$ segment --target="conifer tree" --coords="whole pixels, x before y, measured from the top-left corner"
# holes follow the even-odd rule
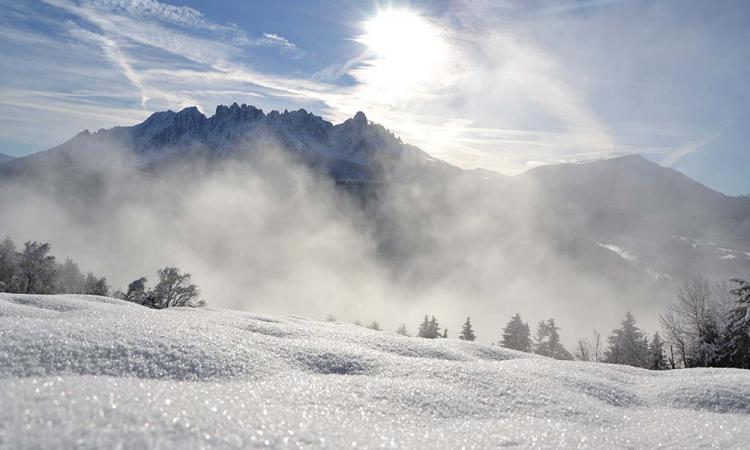
[[[522,321],[520,314],[516,313],[506,325],[504,329],[500,345],[506,348],[527,352],[532,350],[530,331],[528,324]]]
[[[431,339],[435,339],[441,337],[440,330],[439,322],[437,320],[433,314],[429,322],[428,331],[428,335],[427,337]]]
[[[534,352],[546,356],[556,359],[565,360],[571,360],[575,358],[567,351],[561,343],[559,333],[560,328],[556,324],[554,319],[551,318],[546,321],[540,321],[538,324]]]
[[[459,339],[469,341],[475,341],[476,337],[472,328],[472,325],[469,317],[468,316],[465,322],[462,327],[462,330],[459,336]]]
[[[614,330],[608,339],[609,346],[605,356],[605,362],[609,363],[629,365],[639,367],[648,367],[649,363],[648,341],[642,332],[636,325],[636,321],[631,313],[627,312],[625,317],[621,323],[621,327]]]
[[[736,305],[731,313],[724,340],[726,343],[723,350],[724,358],[724,365],[728,365],[732,367],[750,369],[750,281],[738,278],[730,280],[738,286],[731,290],[731,294],[736,298]]]
[[[423,321],[420,325],[418,329],[418,332],[417,336],[420,337],[425,338],[429,338],[430,336],[430,323],[429,319],[427,315],[425,315]]]
[[[665,370],[669,368],[664,353],[664,344],[658,332],[656,332],[653,336],[649,345],[648,351],[649,355],[649,363],[648,368],[654,370]]]
[[[405,324],[402,324],[397,328],[396,333],[403,336],[410,336],[410,335]]]

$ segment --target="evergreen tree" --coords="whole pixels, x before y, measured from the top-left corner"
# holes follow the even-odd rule
[[[560,328],[556,326],[554,319],[551,318],[546,321],[540,321],[538,324],[534,349],[535,353],[550,357],[555,359],[572,360],[573,356],[567,351],[561,343],[559,333]]]
[[[449,329],[445,328],[443,333],[441,337],[447,339],[448,337],[448,330]]]
[[[430,336],[430,323],[429,319],[427,315],[425,315],[423,321],[420,325],[418,329],[418,332],[417,336],[420,337],[425,338],[429,338]]]
[[[427,337],[431,339],[435,339],[441,337],[439,322],[437,320],[434,315],[431,318],[429,322],[428,331],[428,335]]]
[[[381,331],[381,329],[380,325],[377,321],[373,321],[367,328],[377,331]]]
[[[326,318],[326,322],[336,322],[336,318],[334,314],[330,313],[332,314],[328,314]]]
[[[605,362],[609,363],[618,364],[629,365],[637,367],[649,367],[649,362],[648,341],[642,332],[636,325],[636,321],[631,313],[627,312],[625,318],[621,323],[621,328],[613,330],[608,339],[609,346],[605,356]]]
[[[532,350],[530,331],[528,324],[522,321],[520,314],[516,313],[506,325],[504,329],[500,345],[506,348],[527,352]]]
[[[656,332],[653,336],[649,345],[648,351],[649,357],[649,364],[647,368],[654,370],[665,370],[669,368],[664,353],[664,344],[658,332]]]
[[[405,324],[402,324],[397,328],[396,333],[403,336],[410,336],[410,335]]]
[[[743,279],[737,278],[730,280],[738,286],[730,291],[736,300],[735,305],[731,313],[724,340],[725,344],[722,352],[724,364],[733,367],[750,369],[750,282]]]
[[[86,276],[84,286],[84,294],[90,295],[107,296],[109,293],[109,287],[107,283],[106,278],[97,278],[93,273],[89,272]]]
[[[61,290],[63,293],[76,294],[83,294],[86,290],[86,278],[81,272],[78,265],[69,258],[68,257],[59,269],[61,286]]]
[[[476,337],[472,328],[472,325],[469,317],[468,316],[464,324],[463,324],[461,332],[458,339],[469,341],[475,341]]]

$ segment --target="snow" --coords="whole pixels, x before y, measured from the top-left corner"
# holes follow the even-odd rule
[[[750,371],[731,369],[696,369],[656,372],[622,366],[556,361],[492,346],[455,340],[425,340],[365,329],[350,324],[321,322],[293,316],[267,316],[235,311],[210,309],[152,310],[113,299],[89,296],[33,296],[0,293],[0,448],[199,448],[387,448],[610,447],[745,447],[750,435]]]
[[[636,261],[637,258],[632,254],[626,250],[618,246],[613,244],[609,244],[601,243],[597,242],[597,245],[613,252],[622,258],[628,261],[632,262]]]

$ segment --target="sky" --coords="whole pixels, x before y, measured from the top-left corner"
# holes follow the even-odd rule
[[[153,112],[195,105],[211,116],[217,104],[248,103],[266,110],[304,108],[336,123],[360,111],[431,154],[463,168],[484,168],[512,175],[542,165],[638,153],[729,195],[750,194],[750,86],[750,3],[743,0],[559,0],[348,1],[340,0],[270,1],[44,0],[0,0],[0,153],[21,156],[60,144],[80,131],[139,123]]]

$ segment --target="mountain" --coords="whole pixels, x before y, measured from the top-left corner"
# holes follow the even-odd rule
[[[719,277],[727,272],[739,274],[750,269],[750,197],[731,197],[710,189],[679,172],[656,164],[639,155],[630,155],[622,157],[582,164],[568,164],[539,167],[522,174],[518,179],[527,181],[531,180],[544,191],[567,226],[637,265],[646,264],[651,273],[683,278],[698,274]]]
[[[304,110],[265,113],[256,107],[234,103],[230,106],[218,105],[214,115],[208,118],[195,107],[188,107],[178,112],[168,111],[155,113],[142,123],[132,126],[100,130],[94,133],[83,131],[68,141],[47,151],[16,160],[0,169],[0,176],[16,173],[36,173],[51,167],[57,170],[82,168],[95,169],[110,160],[126,158],[136,166],[155,166],[173,163],[177,160],[202,158],[219,159],[268,151],[268,147],[280,147],[312,166],[327,171],[334,179],[370,179],[382,174],[387,167],[395,165],[407,165],[419,170],[458,171],[453,166],[435,159],[416,147],[406,144],[382,126],[368,121],[364,113],[358,112],[354,117],[336,125]]]
[[[2,153],[0,153],[0,164],[13,160],[16,157]]]

